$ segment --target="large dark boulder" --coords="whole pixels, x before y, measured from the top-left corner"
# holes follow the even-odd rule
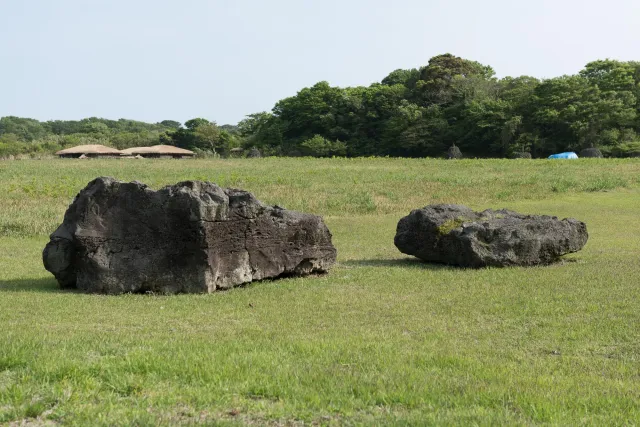
[[[426,261],[476,268],[488,266],[528,266],[552,263],[565,254],[579,251],[586,244],[588,237],[585,223],[572,219],[560,219],[549,216],[524,215],[508,210],[487,210],[478,213],[464,206],[443,204],[430,206],[415,210],[398,222],[394,245],[403,253],[415,256]]]
[[[55,275],[62,288],[77,288],[84,291],[110,294],[148,292],[171,294],[178,293],[205,293],[263,279],[325,272],[335,263],[336,251],[331,241],[331,234],[320,217],[264,205],[248,192],[234,189],[223,189],[209,182],[187,181],[155,191],[138,182],[123,183],[110,178],[97,178],[80,192],[66,212],[63,223],[53,234],[43,253],[44,267]]]

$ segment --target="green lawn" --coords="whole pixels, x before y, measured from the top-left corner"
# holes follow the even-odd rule
[[[321,425],[378,424],[639,425],[640,419],[640,160],[515,161],[499,160],[458,161],[387,159],[251,159],[203,161],[0,161],[0,423],[92,425],[223,424]],[[204,179],[249,190],[265,202],[324,215],[338,249],[338,265],[326,276],[263,282],[211,295],[148,296],[101,296],[59,291],[53,278],[42,268],[41,251],[74,195],[98,174],[143,181],[155,187],[187,179]],[[466,270],[422,263],[398,253],[392,242],[397,221],[412,209],[436,202],[459,202],[477,209],[506,207],[524,212],[574,217],[587,222],[590,239],[584,250],[548,267]]]

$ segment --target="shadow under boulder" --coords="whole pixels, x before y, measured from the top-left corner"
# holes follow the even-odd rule
[[[482,212],[475,212],[466,206],[440,204],[415,210],[399,221],[394,243],[401,252],[426,261],[476,268],[491,266],[531,266],[552,263],[565,254],[579,251],[587,243],[588,235],[585,223],[570,218],[561,220],[551,216],[525,215],[505,209],[496,211],[488,209]]]
[[[335,263],[336,253],[330,232],[320,217],[265,205],[246,191],[222,188],[210,182],[187,181],[155,191],[138,182],[126,183],[102,177],[91,182],[77,196],[65,214],[64,222],[52,235],[43,252],[44,268],[53,273],[62,288],[75,288],[89,292],[112,294],[150,292],[167,294],[184,293],[206,293],[264,279],[326,272]]]

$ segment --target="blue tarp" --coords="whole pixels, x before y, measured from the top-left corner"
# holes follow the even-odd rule
[[[548,157],[548,159],[578,159],[578,157],[576,153],[572,152],[563,152],[565,153],[554,154]]]

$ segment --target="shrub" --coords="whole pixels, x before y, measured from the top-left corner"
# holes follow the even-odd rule
[[[605,155],[613,157],[640,157],[640,141],[634,141],[612,146],[602,147],[601,151]]]
[[[331,141],[319,135],[315,135],[315,136],[305,141],[300,145],[305,155],[317,157],[345,156],[347,149],[346,144],[338,140],[334,141]]]

